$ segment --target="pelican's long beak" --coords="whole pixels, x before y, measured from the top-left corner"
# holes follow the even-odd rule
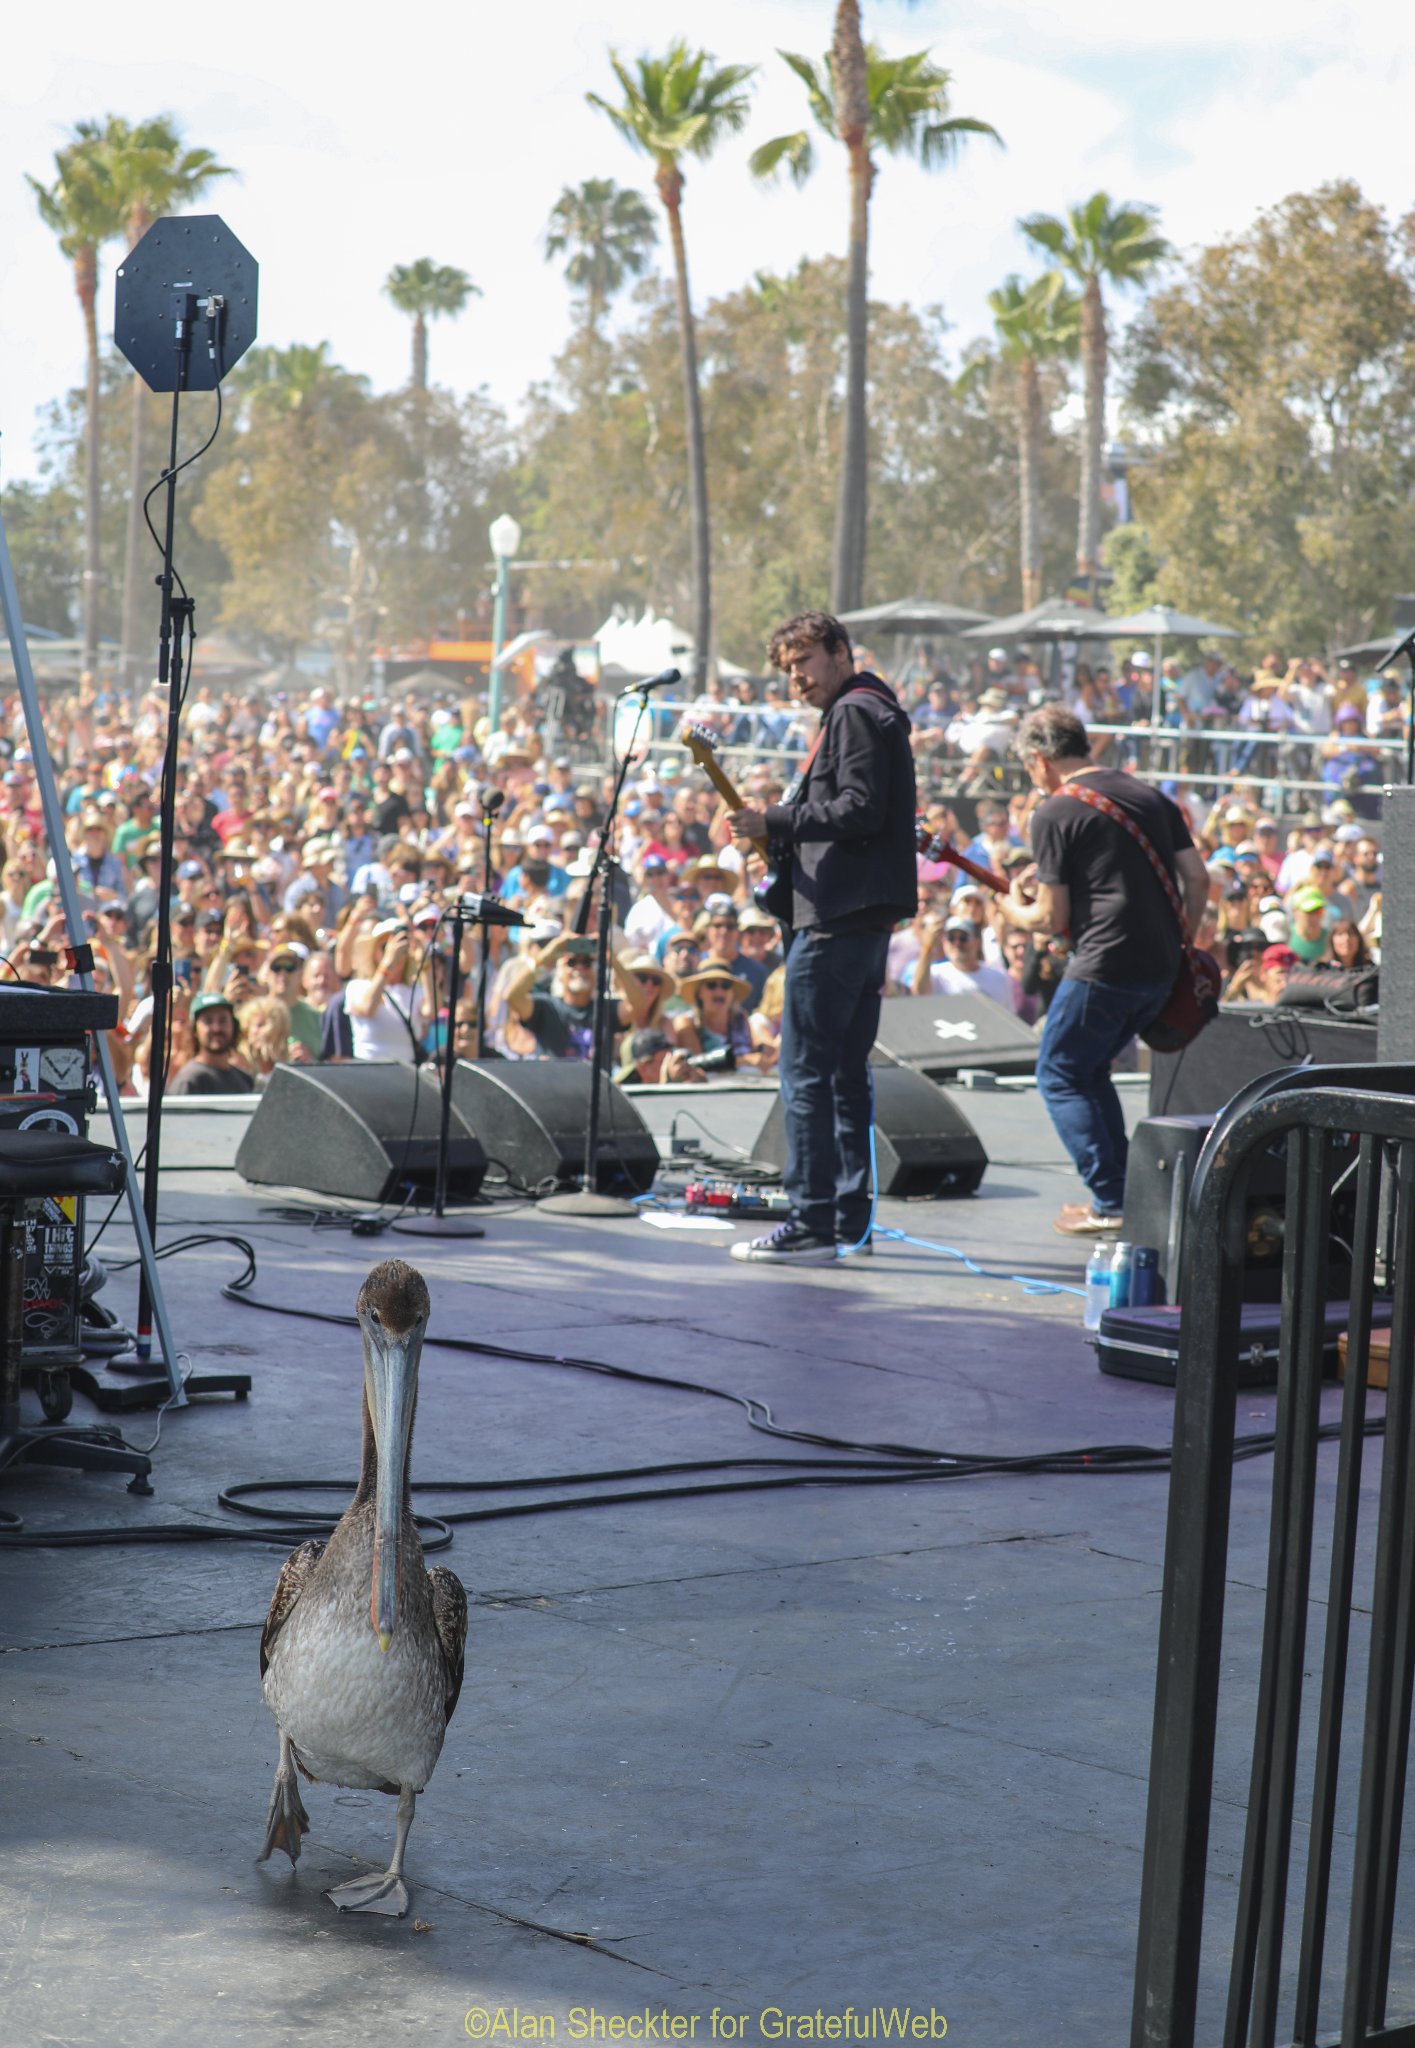
[[[375,1537],[371,1616],[381,1650],[387,1652],[396,1626],[404,1488],[415,1402],[422,1329],[419,1325],[405,1335],[397,1337],[378,1328],[368,1333],[366,1345],[366,1380],[376,1445]]]

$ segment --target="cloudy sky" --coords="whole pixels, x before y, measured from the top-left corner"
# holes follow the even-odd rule
[[[458,322],[433,328],[431,375],[461,391],[483,385],[510,409],[550,361],[568,326],[566,288],[540,247],[546,216],[564,184],[603,174],[649,189],[648,169],[584,101],[587,89],[613,94],[604,51],[659,50],[674,30],[706,34],[718,59],[759,64],[752,125],[709,164],[691,167],[684,211],[698,304],[762,270],[841,250],[846,215],[843,161],[828,149],[808,188],[762,192],[745,172],[750,148],[801,121],[802,99],[776,48],[821,52],[830,38],[831,0],[718,0],[694,17],[652,0],[534,0],[453,10],[413,0],[370,16],[320,0],[243,0],[208,8],[71,0],[10,12],[0,73],[0,248],[5,252],[0,357],[0,477],[34,475],[36,409],[82,375],[82,332],[66,266],[39,220],[22,173],[51,174],[53,152],[79,118],[171,112],[188,136],[240,170],[210,201],[261,264],[260,337],[271,344],[328,339],[336,357],[388,389],[407,377],[407,325],[379,292],[390,266],[424,255],[467,269],[485,293]],[[1415,46],[1393,34],[1390,0],[1191,0],[1171,12],[1120,0],[989,0],[988,6],[865,0],[866,29],[894,53],[928,45],[955,77],[954,111],[991,120],[1008,146],[972,141],[961,166],[933,176],[887,161],[875,189],[872,285],[882,298],[943,304],[960,346],[987,327],[986,294],[1010,270],[1029,266],[1014,221],[1028,210],[1056,211],[1097,189],[1158,205],[1170,239],[1187,246],[1243,227],[1258,207],[1342,174],[1397,213],[1415,204],[1406,176]],[[101,317],[110,327],[114,249],[105,257]]]

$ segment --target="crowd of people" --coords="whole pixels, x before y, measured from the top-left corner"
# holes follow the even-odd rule
[[[435,1058],[451,1034],[457,1052],[517,1059],[589,1056],[596,918],[577,919],[614,783],[604,740],[585,726],[572,747],[557,722],[548,744],[534,694],[489,725],[480,699],[458,692],[341,705],[319,684],[297,695],[222,695],[198,685],[183,711],[170,924],[175,980],[165,1086],[173,1093],[232,1093],[259,1087],[280,1061]],[[622,1079],[692,1083],[729,1069],[770,1074],[779,1060],[783,972],[781,930],[754,900],[765,862],[688,754],[658,733],[627,781],[614,851],[610,1060]],[[167,706],[156,689],[131,700],[91,686],[46,705],[45,728],[88,931],[66,933],[44,836],[33,762],[18,700],[6,706],[0,805],[0,973],[26,983],[67,980],[64,946],[91,939],[98,984],[117,995],[122,1023],[109,1042],[120,1087],[141,1094],[153,1083],[151,980],[159,890],[158,800]],[[1294,977],[1339,976],[1379,963],[1382,861],[1361,789],[1340,785],[1312,810],[1275,811],[1264,767],[1173,790],[1209,870],[1209,902],[1197,941],[1220,957],[1230,997],[1273,1002]],[[1020,714],[1042,687],[1031,665],[997,650],[967,686],[921,671],[903,683],[924,821],[1006,884],[1032,861],[1027,826],[1037,792],[1016,785],[1008,751]],[[1020,927],[1008,899],[943,863],[920,862],[920,908],[888,941],[887,994],[978,993],[1034,1023],[1046,1012],[1065,967],[1065,941]],[[778,802],[816,722],[781,682],[709,684],[691,714],[720,749],[746,806]],[[1250,681],[1236,719],[1255,701],[1329,749],[1360,715],[1362,735],[1400,736],[1404,692],[1272,657]],[[1108,676],[1075,669],[1071,704],[1086,723],[1110,724],[1115,706],[1145,723],[1151,678],[1142,653]],[[456,1016],[447,1016],[453,902],[487,889],[527,918],[520,929],[491,928],[483,978],[479,927],[464,930]],[[1216,662],[1174,679],[1177,714],[1195,746],[1205,725],[1230,719]],[[1093,753],[1116,765],[1110,736],[1098,735]]]

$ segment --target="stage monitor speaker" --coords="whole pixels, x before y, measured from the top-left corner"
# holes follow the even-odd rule
[[[1217,1018],[1178,1054],[1152,1053],[1148,1109],[1155,1117],[1216,1116],[1243,1087],[1263,1074],[1309,1064],[1351,1067],[1373,1064],[1379,1055],[1376,1025],[1333,1018],[1313,1010],[1224,1002]]]
[[[873,1070],[878,1181],[880,1196],[955,1196],[975,1192],[989,1166],[986,1151],[964,1115],[942,1089],[922,1075],[904,1068],[880,1066]],[[779,1095],[754,1146],[753,1159],[785,1171],[786,1141],[783,1111]]]
[[[409,1182],[426,1191],[434,1187],[440,1125],[440,1093],[435,1070],[393,1061],[278,1065],[272,1072],[236,1156],[236,1170],[249,1182],[289,1186],[374,1204],[396,1200]],[[454,1107],[449,1136],[448,1194],[459,1202],[475,1198],[486,1172],[486,1151]]]
[[[1038,1036],[1010,1012],[987,997],[971,995],[885,997],[873,1056],[878,1070],[887,1058],[931,1077],[946,1077],[965,1067],[979,1067],[1010,1075],[1034,1072],[1040,1047]]]
[[[490,1162],[504,1167],[515,1188],[537,1193],[578,1184],[583,1173],[590,1102],[588,1064],[573,1060],[515,1061],[459,1061],[454,1071],[453,1100],[459,1114],[478,1137]],[[601,1080],[595,1186],[598,1193],[644,1194],[650,1190],[659,1167],[659,1150],[634,1104],[606,1075]]]

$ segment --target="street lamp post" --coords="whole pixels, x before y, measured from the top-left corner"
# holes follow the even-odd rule
[[[489,527],[489,537],[496,566],[496,578],[494,592],[492,664],[490,670],[488,704],[488,738],[498,730],[501,706],[501,669],[496,665],[504,644],[510,569],[521,540],[521,528],[509,514],[501,514]]]

